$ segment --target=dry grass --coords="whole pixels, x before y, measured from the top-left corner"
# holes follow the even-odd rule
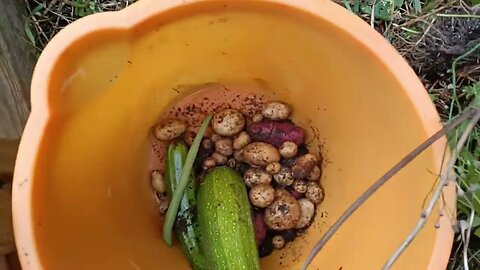
[[[68,24],[82,17],[99,12],[118,11],[138,0],[115,0],[111,1],[93,0],[24,0],[27,7],[27,21],[25,25],[25,31],[31,44],[36,48],[38,53],[45,47],[49,40]]]

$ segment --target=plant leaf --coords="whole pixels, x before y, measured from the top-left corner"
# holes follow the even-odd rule
[[[31,30],[30,26],[28,22],[26,22],[24,26],[24,29],[25,33],[27,36],[30,42],[35,46],[36,46],[36,42],[35,37],[32,31]]]
[[[478,237],[480,237],[480,227],[477,227],[474,232],[474,234]]]
[[[477,215],[475,215],[472,223],[472,227],[474,228],[480,226],[480,217]]]
[[[421,3],[420,0],[413,0],[413,2],[414,8],[416,13],[421,13],[422,11]]]

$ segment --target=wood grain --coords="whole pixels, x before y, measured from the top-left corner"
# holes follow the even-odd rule
[[[25,8],[21,0],[0,0],[0,8],[1,12],[0,19],[0,180],[2,184],[0,191],[0,255],[10,254],[6,257],[0,257],[0,269],[20,269],[16,253],[14,252],[13,234],[11,220],[11,186],[9,182],[13,173],[14,164],[19,140],[30,111],[29,91],[31,78],[36,58],[32,48],[25,37]]]
[[[19,143],[18,139],[0,139],[0,179],[6,179],[10,178],[13,174],[14,165],[17,151]]]
[[[25,8],[22,1],[16,0],[0,0],[0,9],[2,14],[0,16],[0,138],[19,138],[22,132],[30,111],[29,90],[32,72],[36,59],[32,48],[25,36]]]

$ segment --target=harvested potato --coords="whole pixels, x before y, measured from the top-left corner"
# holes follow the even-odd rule
[[[311,201],[316,204],[317,204],[321,203],[324,199],[324,191],[322,187],[317,183],[319,182],[308,182],[307,186],[308,186],[306,194],[306,197]]]
[[[272,180],[272,176],[261,170],[256,168],[251,168],[246,171],[244,175],[244,179],[245,183],[248,187],[252,187],[256,185],[263,184],[270,184],[271,180]]]
[[[156,170],[154,170],[151,174],[151,184],[153,188],[156,192],[163,193],[167,192],[166,191],[166,187],[165,183],[164,178],[160,171]]]
[[[285,245],[285,240],[282,235],[277,235],[272,238],[272,243],[275,249],[279,250],[283,248]]]
[[[257,212],[254,215],[254,225],[257,243],[257,245],[260,245],[265,239],[267,235],[267,230],[266,226],[264,222],[264,217],[263,213]]]
[[[294,190],[300,193],[306,193],[308,187],[306,182],[301,180],[295,180],[293,184],[293,186]]]
[[[257,123],[263,121],[263,115],[261,114],[257,114],[253,115],[252,119],[253,123]]]
[[[235,160],[240,162],[244,161],[243,152],[243,150],[241,149],[239,150],[234,150],[233,156]]]
[[[206,149],[208,149],[212,148],[212,141],[210,139],[206,138],[202,140],[202,147]],[[192,142],[193,144],[193,141]]]
[[[186,123],[180,120],[176,119],[168,119],[157,126],[155,127],[154,134],[156,138],[163,141],[167,141],[172,140],[178,137],[184,133],[187,127]]]
[[[266,172],[273,175],[274,174],[279,173],[281,169],[281,164],[278,162],[271,162],[273,163],[269,163],[266,167]]]
[[[213,157],[207,157],[209,158],[205,158],[205,160],[203,162],[203,169],[206,170],[213,168],[217,165],[215,159],[211,158]]]
[[[317,158],[312,154],[306,154],[302,156],[301,156],[296,160],[294,165],[292,168],[293,177],[296,179],[301,179],[305,178],[310,175],[315,166],[317,166],[318,162]]]
[[[225,165],[227,163],[228,159],[227,157],[217,152],[214,152],[211,157],[214,159],[217,166],[220,165]]]
[[[229,156],[233,154],[233,143],[231,139],[229,138],[224,138],[217,140],[215,143],[215,150],[220,154],[225,156]]]
[[[262,112],[262,115],[266,118],[273,120],[287,120],[290,115],[292,111],[289,105],[285,103],[276,101],[274,101],[267,104],[266,105]]]
[[[314,166],[311,172],[307,177],[308,180],[311,181],[315,181],[319,180],[319,179],[321,175],[321,168],[320,170],[319,166]]]
[[[233,146],[235,150],[237,150],[241,149],[250,143],[251,141],[249,134],[246,132],[244,131],[242,132],[236,136],[233,142]]]
[[[260,142],[255,142],[249,144],[243,148],[243,156],[246,162],[251,165],[260,166],[265,166],[273,162],[280,162],[280,155],[277,149],[272,145],[266,143]]]
[[[287,186],[291,185],[294,181],[291,170],[287,167],[283,167],[280,171],[279,173],[273,175],[274,180],[281,186]]]
[[[297,230],[298,229],[303,228],[309,225],[314,215],[315,211],[315,207],[314,204],[308,199],[304,198],[298,200],[301,210],[301,216],[296,225]]]
[[[212,142],[216,142],[221,139],[224,138],[218,134],[214,133],[215,134],[212,134],[211,138],[210,138]]]
[[[252,140],[253,141],[257,141],[264,142],[272,144],[277,147],[280,147],[284,142],[289,141],[296,143],[298,145],[303,144],[305,140],[305,133],[303,129],[299,127],[292,123],[285,122],[267,121],[261,121],[263,122],[254,123],[248,127],[248,132]]]
[[[287,190],[283,188],[280,188],[275,190],[275,198],[282,198],[280,197],[285,196],[292,195]]]
[[[212,120],[212,126],[215,132],[220,135],[225,136],[231,136],[237,134],[242,131],[245,125],[245,119],[243,115],[240,111],[233,109],[226,109],[215,114]]]
[[[301,215],[301,211],[300,206],[295,198],[288,193],[283,194],[274,201],[271,205],[266,208],[265,213],[265,222],[268,227],[274,230],[285,230],[295,228],[296,225]]]
[[[189,126],[186,130],[183,135],[183,141],[189,146],[191,146],[192,145],[197,133],[197,129],[194,127]]]
[[[267,184],[258,184],[260,185],[253,186],[249,192],[249,196],[251,203],[255,206],[262,208],[264,208],[268,206],[274,201],[275,197],[274,195],[275,191],[273,187],[271,185]]]
[[[279,152],[281,156],[288,159],[289,158],[291,158],[297,155],[298,149],[298,145],[293,142],[289,141],[285,141],[279,149]]]
[[[169,206],[169,200],[166,195],[161,195],[158,197],[158,201],[159,211],[162,215],[163,214],[167,213]]]
[[[304,197],[304,193],[300,193],[294,190],[292,190],[289,192],[294,198],[298,199],[297,200],[302,198]]]

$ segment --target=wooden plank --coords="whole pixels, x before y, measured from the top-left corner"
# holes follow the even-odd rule
[[[18,139],[0,139],[0,179],[10,179],[13,174],[14,165],[16,157],[19,141]]]
[[[0,8],[1,12],[0,19],[0,255],[10,254],[5,258],[0,256],[0,269],[20,269],[14,248],[11,212],[11,182],[16,154],[19,140],[30,111],[29,91],[32,72],[36,59],[32,48],[28,43],[25,37],[25,11],[24,2],[19,0],[0,0]]]
[[[14,165],[19,142],[19,139],[12,140],[0,139],[0,255],[6,255],[10,253],[13,253],[9,256],[15,259],[16,255],[14,252],[15,248],[13,234],[11,211],[11,182],[13,174]],[[18,268],[8,267],[7,269],[20,269]],[[14,260],[13,261],[9,264],[15,264]],[[2,270],[1,265],[0,270]]]
[[[0,9],[2,14],[0,16],[0,138],[19,138],[22,132],[30,111],[29,92],[31,77],[36,59],[31,46],[25,37],[25,8],[22,1],[18,0],[0,0]]]

